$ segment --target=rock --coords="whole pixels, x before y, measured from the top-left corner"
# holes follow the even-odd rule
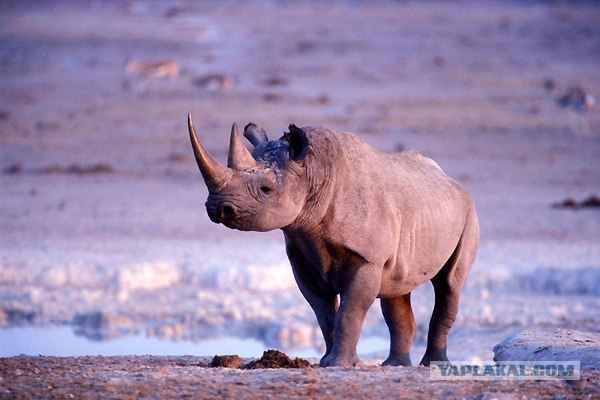
[[[580,207],[587,208],[596,208],[600,207],[600,198],[596,196],[592,195],[580,203]]]
[[[586,332],[567,329],[556,328],[554,329],[531,329],[517,334],[505,340],[494,347],[494,361],[581,361],[581,370],[600,369],[600,333]]]
[[[212,360],[210,367],[215,368],[221,367],[228,368],[239,368],[242,366],[243,362],[242,358],[237,355],[215,355]]]
[[[590,208],[596,208],[600,207],[600,199],[597,195],[592,195],[587,198],[579,202],[571,198],[568,198],[561,202],[552,204],[553,208],[567,208],[571,209]]]
[[[559,203],[555,203],[551,206],[554,208],[568,208],[575,209],[579,207],[577,201],[571,198],[568,198]]]

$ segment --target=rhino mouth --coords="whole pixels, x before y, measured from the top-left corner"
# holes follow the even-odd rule
[[[234,204],[228,201],[222,201],[217,203],[207,202],[206,205],[207,212],[211,221],[218,224],[222,224],[229,228],[244,230],[244,228],[247,224],[250,214],[241,210]]]

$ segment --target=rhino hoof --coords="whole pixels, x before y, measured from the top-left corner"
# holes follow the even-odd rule
[[[322,367],[347,367],[345,368],[355,367],[359,362],[358,356],[346,357],[337,357],[330,354],[326,356],[320,361],[319,365]]]
[[[390,355],[382,364],[382,366],[412,366],[412,363],[409,354],[402,354],[400,355],[396,355],[394,356]]]
[[[438,362],[449,362],[449,361],[446,354],[446,349],[435,349],[430,351],[426,351],[426,353],[420,363],[420,366],[429,366],[431,362],[437,361]]]

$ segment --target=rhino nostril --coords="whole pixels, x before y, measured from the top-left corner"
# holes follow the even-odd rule
[[[235,215],[235,209],[230,205],[222,205],[220,208],[220,215],[222,219],[226,219],[231,218]]]

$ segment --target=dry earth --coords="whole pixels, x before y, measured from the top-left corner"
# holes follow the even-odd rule
[[[140,331],[168,339],[197,338],[232,332],[278,345],[315,345],[318,335],[312,315],[283,266],[280,233],[247,235],[210,224],[202,206],[206,197],[191,155],[185,126],[187,111],[193,111],[209,151],[224,160],[230,123],[255,121],[275,137],[291,122],[353,131],[384,152],[413,147],[433,158],[473,193],[482,224],[482,245],[451,340],[450,355],[490,358],[492,346],[512,333],[534,325],[598,331],[600,299],[599,263],[600,214],[592,207],[553,208],[557,204],[582,204],[600,193],[600,112],[596,109],[565,108],[563,98],[575,86],[597,98],[600,93],[600,7],[594,3],[493,2],[433,3],[337,1],[328,3],[275,1],[171,2],[0,1],[0,326],[90,325],[99,338]],[[243,397],[460,397],[479,398],[598,397],[599,373],[590,371],[580,383],[544,382],[429,382],[427,370],[416,368],[317,369],[253,371],[203,368],[198,357],[36,358],[0,359],[0,397]],[[431,298],[415,296],[419,346],[423,346]],[[364,332],[382,332],[383,321],[369,316]]]
[[[317,399],[334,398],[362,399],[377,398],[412,398],[516,399],[533,398],[537,399],[582,398],[592,399],[600,396],[600,371],[585,372],[580,381],[496,381],[492,382],[472,381],[430,381],[428,367],[389,367],[367,366],[353,369],[327,368],[247,370],[207,367],[210,357],[147,357],[83,357],[61,358],[41,357],[0,359],[0,397],[23,399],[54,398],[58,399],[117,398],[131,399],[142,398],[213,398],[284,399],[307,398]]]

